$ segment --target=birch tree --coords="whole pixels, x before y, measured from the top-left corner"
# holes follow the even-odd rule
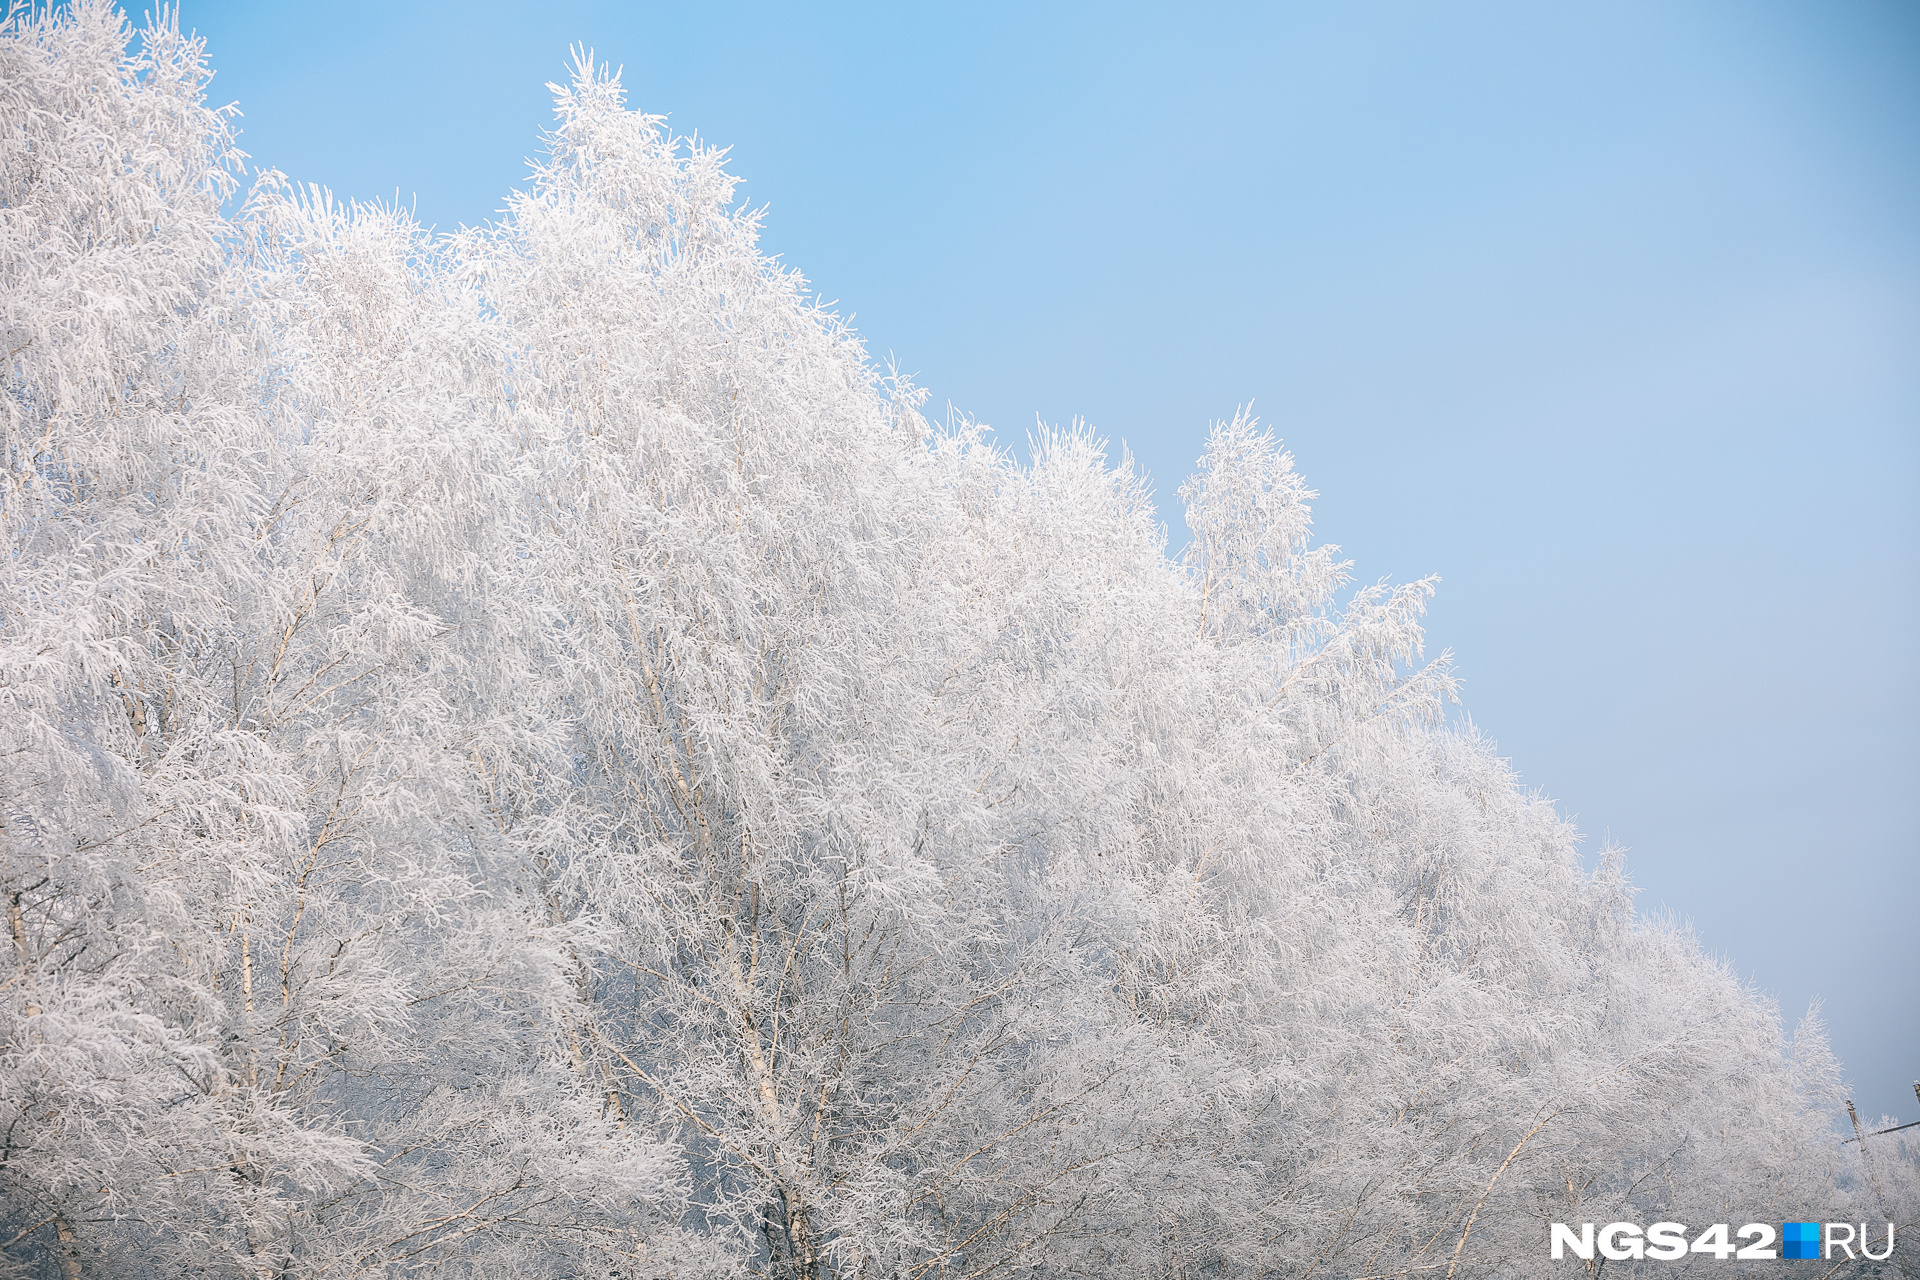
[[[1312,532],[1310,491],[1277,441],[1245,412],[1214,425],[1182,498],[1191,538],[1176,560],[1143,479],[1084,425],[1040,429],[1022,461],[965,418],[934,427],[911,380],[874,367],[854,333],[763,251],[722,156],[627,108],[618,78],[580,58],[535,171],[495,224],[444,236],[266,172],[226,217],[243,165],[228,114],[207,107],[202,49],[165,16],[136,33],[102,0],[14,15],[0,38],[0,301],[6,341],[4,563],[0,563],[0,880],[9,912],[0,1032],[0,1231],[7,1275],[914,1277],[1534,1275],[1548,1221],[1833,1217],[1912,1199],[1832,1134],[1841,1078],[1814,1019],[1795,1030],[1673,921],[1642,917],[1617,850],[1586,871],[1573,829],[1449,708],[1450,659],[1425,659],[1420,618],[1437,580],[1364,586]]]
[[[415,253],[420,233],[391,214],[292,198],[270,179],[237,229],[218,215],[236,158],[225,115],[205,109],[200,49],[165,18],[130,44],[124,20],[98,3],[15,18],[7,33],[8,411],[5,884],[12,946],[4,1056],[6,1234],[63,1274],[356,1272],[384,1264],[573,1269],[595,1252],[616,1259],[659,1246],[649,1224],[674,1224],[684,1187],[672,1147],[620,1132],[551,1076],[564,1073],[565,952],[521,891],[530,854],[510,812],[519,782],[501,762],[539,757],[539,711],[506,712],[540,625],[518,580],[506,436],[487,436],[502,393],[476,306]]]

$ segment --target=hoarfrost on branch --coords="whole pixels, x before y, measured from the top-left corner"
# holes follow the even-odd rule
[[[1023,466],[966,423],[930,426],[909,380],[875,370],[855,336],[761,251],[720,157],[625,109],[618,80],[582,59],[533,177],[495,225],[435,239],[393,209],[343,204],[268,172],[226,217],[243,166],[229,114],[205,106],[202,49],[165,16],[136,32],[102,0],[16,13],[0,38],[0,277],[6,556],[0,563],[0,1242],[0,1275],[899,1277],[1532,1275],[1550,1222],[1795,1214],[1892,1194],[1912,1221],[1912,1178],[1870,1195],[1829,1129],[1838,1076],[1815,1021],[1786,1038],[1775,1010],[1671,923],[1637,917],[1618,855],[1583,873],[1571,829],[1473,734],[1442,725],[1449,666],[1420,657],[1427,583],[1351,590],[1347,566],[1309,536],[1308,491],[1273,438],[1244,414],[1215,426],[1184,499],[1193,540],[1175,564],[1140,479],[1083,428],[1042,432]]]

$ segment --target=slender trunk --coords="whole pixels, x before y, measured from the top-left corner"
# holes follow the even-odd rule
[[[62,1280],[81,1280],[82,1272],[77,1240],[65,1216],[56,1213],[53,1219],[58,1243],[56,1254],[59,1264]]]
[[[818,1280],[819,1261],[810,1223],[809,1169],[804,1154],[790,1153],[783,1139],[785,1126],[770,1060],[754,1019],[748,969],[743,969],[737,933],[732,920],[722,920],[723,945],[741,1021],[740,1029],[750,1084],[758,1104],[761,1122],[769,1134],[770,1164],[780,1183],[778,1190],[783,1209],[781,1226],[791,1258],[793,1280]]]
[[[249,1087],[257,1087],[257,1048],[253,1042],[254,1021],[253,992],[253,968],[250,946],[249,920],[244,912],[241,919],[243,1020],[248,1046],[246,1076]]]
[[[8,905],[10,934],[16,953],[16,957],[24,980],[29,969],[31,959],[25,933],[24,922],[20,902],[20,893],[9,894]],[[29,996],[26,1006],[26,1015],[31,1018],[37,1016],[42,1010]]]

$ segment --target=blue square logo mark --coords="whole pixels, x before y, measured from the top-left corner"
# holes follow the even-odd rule
[[[1813,1222],[1789,1222],[1782,1225],[1782,1259],[1816,1259],[1819,1255],[1821,1225]]]

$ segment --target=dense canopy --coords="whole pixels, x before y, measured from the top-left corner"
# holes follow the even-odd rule
[[[1043,432],[1022,464],[965,422],[936,425],[795,275],[764,256],[720,157],[625,109],[618,80],[586,61],[562,88],[544,159],[495,225],[435,238],[393,209],[343,205],[267,172],[244,195],[231,118],[205,105],[201,49],[164,18],[136,33],[102,0],[16,15],[0,40],[0,302],[5,363],[0,645],[0,877],[9,923],[0,976],[0,1276],[400,1277],[1520,1276],[1546,1272],[1547,1223],[1914,1216],[1911,1173],[1862,1164],[1833,1128],[1839,1073],[1812,1018],[1786,1037],[1776,1009],[1670,922],[1639,917],[1617,853],[1584,871],[1573,830],[1470,730],[1447,726],[1448,663],[1420,658],[1426,583],[1356,588],[1334,549],[1311,542],[1307,489],[1274,439],[1244,414],[1215,425],[1183,499],[1191,538],[1177,562],[1140,479],[1083,427]]]

